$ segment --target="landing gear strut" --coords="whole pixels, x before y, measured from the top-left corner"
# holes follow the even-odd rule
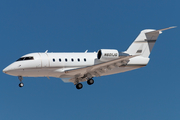
[[[78,89],[80,89],[84,86],[80,83],[79,83],[75,85],[77,86],[75,87]]]
[[[22,83],[23,77],[22,76],[18,76],[19,81],[20,79],[19,87],[23,87],[24,86],[23,81]]]
[[[90,85],[91,85],[95,82],[94,81],[91,77],[91,79],[87,80],[87,84]]]

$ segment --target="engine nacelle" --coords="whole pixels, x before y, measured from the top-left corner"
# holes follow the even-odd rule
[[[117,50],[113,49],[100,49],[97,54],[97,58],[102,61],[108,61],[113,59],[117,59],[119,56],[119,52]]]

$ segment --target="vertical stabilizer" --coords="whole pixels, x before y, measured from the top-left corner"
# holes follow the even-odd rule
[[[138,36],[130,46],[127,50],[126,53],[127,53],[131,55],[139,55],[145,57],[147,57],[148,58],[150,54],[157,39],[160,33],[161,35],[162,31],[173,28],[175,27],[168,27],[170,28],[160,29],[161,30],[148,29],[142,30]]]

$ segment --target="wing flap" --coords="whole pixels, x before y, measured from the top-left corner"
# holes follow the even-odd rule
[[[69,79],[69,82],[74,82],[72,83],[76,84],[80,82],[87,81],[87,78],[89,78],[101,76],[101,74],[106,72],[106,70],[110,70],[116,67],[119,67],[128,63],[130,58],[136,57],[134,56],[127,56],[123,58],[119,58],[111,61],[106,62],[91,66],[77,69],[72,70],[68,70],[64,72],[67,74],[71,73],[69,74],[75,73],[75,76],[73,78]]]

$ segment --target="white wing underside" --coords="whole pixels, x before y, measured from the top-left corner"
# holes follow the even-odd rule
[[[119,67],[126,65],[129,61],[130,57],[131,58],[136,56],[126,56],[122,57],[124,58],[120,57],[117,59],[111,61],[105,62],[91,66],[87,67],[81,68],[70,70],[65,71],[65,74],[60,77],[64,82],[74,82],[72,83],[76,84],[80,82],[87,81],[89,78],[102,76],[103,75],[108,71],[113,69]],[[73,76],[69,78],[65,78],[65,76]]]

